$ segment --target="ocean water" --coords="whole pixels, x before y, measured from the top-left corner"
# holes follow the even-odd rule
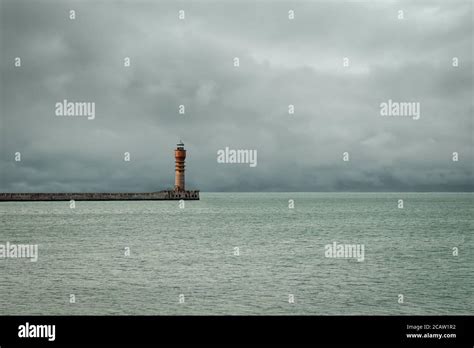
[[[38,262],[26,259],[0,258],[0,315],[238,315],[378,315],[415,315],[474,314],[473,193],[201,193],[201,201],[186,201],[182,210],[177,201],[133,202],[76,202],[76,209],[70,209],[69,202],[0,202],[0,243],[38,244]],[[364,260],[360,262],[352,258],[327,258],[324,247],[332,242],[364,245]],[[398,209],[398,199],[404,199],[404,209]],[[453,247],[459,248],[459,256],[453,256]],[[290,199],[294,200],[294,209],[288,208]],[[125,248],[130,248],[130,256],[125,256]],[[75,303],[70,303],[70,294],[75,296]],[[289,294],[294,296],[294,303],[289,303]],[[403,303],[399,303],[399,294],[403,295]]]

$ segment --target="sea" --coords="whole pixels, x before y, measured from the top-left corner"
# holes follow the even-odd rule
[[[38,245],[37,262],[29,258],[0,257],[0,315],[472,315],[474,311],[474,252],[473,193],[202,193],[200,201],[155,201],[75,202],[75,207],[68,202],[0,202],[0,243]],[[327,253],[341,245],[363,247],[363,259],[347,253]]]

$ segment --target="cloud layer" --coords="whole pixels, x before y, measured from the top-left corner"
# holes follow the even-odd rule
[[[142,1],[26,1],[0,0],[1,56],[1,153],[0,190],[8,192],[49,191],[153,191],[172,187],[174,175],[173,148],[181,138],[188,149],[187,170],[187,187],[211,191],[473,191],[473,54],[472,1],[390,2],[228,1],[162,2]],[[55,117],[55,104],[63,100],[96,102],[95,120]],[[380,104],[389,100],[419,102],[421,106],[421,119],[380,117]],[[254,169],[244,164],[218,164],[216,151],[228,147],[236,149],[255,149],[258,153],[258,165]],[[288,10],[295,10],[295,20],[288,20]],[[295,105],[295,115],[288,114],[288,104]],[[452,162],[452,152],[459,152],[459,162]],[[187,110],[183,116],[177,112],[181,103]],[[124,161],[124,152],[131,152],[131,162]],[[70,9],[76,11],[76,20],[69,20]],[[21,67],[14,67],[15,56],[21,58]],[[130,57],[131,67],[124,67],[124,57]],[[185,20],[179,20],[177,12],[185,10]],[[459,67],[452,67],[453,56],[459,59]],[[234,56],[241,60],[238,68],[233,66]],[[21,162],[15,162],[15,152],[21,152]],[[343,152],[348,152],[351,160],[343,162]],[[349,67],[343,67],[343,57],[349,58]]]

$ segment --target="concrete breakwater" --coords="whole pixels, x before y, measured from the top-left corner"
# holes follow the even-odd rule
[[[68,201],[72,200],[79,201],[103,201],[126,200],[199,200],[199,190],[178,191],[174,190],[169,190],[167,191],[136,193],[0,193],[0,201]]]

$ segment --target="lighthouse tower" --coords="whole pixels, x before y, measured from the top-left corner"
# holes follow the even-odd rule
[[[184,191],[185,189],[185,166],[186,150],[184,149],[184,145],[181,140],[180,143],[177,144],[177,148],[175,150],[175,191]]]

